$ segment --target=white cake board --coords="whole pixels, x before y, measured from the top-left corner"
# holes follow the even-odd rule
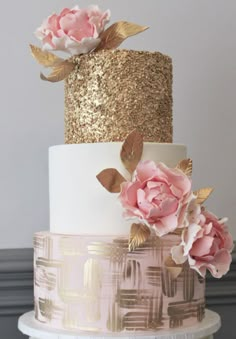
[[[220,328],[221,324],[220,316],[216,313],[210,310],[206,310],[205,319],[201,322],[194,326],[186,328],[177,328],[169,330],[161,330],[153,332],[147,332],[146,334],[140,333],[112,333],[102,334],[100,333],[64,331],[53,329],[48,326],[41,323],[35,320],[34,313],[33,311],[25,314],[20,317],[18,323],[18,328],[22,333],[31,337],[31,339],[93,339],[91,338],[101,339],[105,338],[106,339],[110,338],[135,339],[137,338],[148,339],[208,339],[213,338],[213,334]]]

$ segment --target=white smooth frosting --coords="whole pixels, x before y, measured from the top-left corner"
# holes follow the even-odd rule
[[[129,233],[130,226],[131,222],[123,219],[122,214],[123,211],[118,199],[118,194],[110,193],[98,182],[96,175],[106,168],[116,168],[122,175],[128,179],[129,175],[120,160],[120,152],[122,145],[121,141],[116,143],[75,144],[54,146],[49,149],[49,173],[50,219],[50,231],[54,233],[69,234],[125,235]],[[152,160],[157,163],[162,162],[171,167],[175,167],[180,160],[186,158],[186,146],[174,144],[144,143],[144,147],[142,160]]]

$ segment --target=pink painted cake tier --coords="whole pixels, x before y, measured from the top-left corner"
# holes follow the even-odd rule
[[[173,278],[164,264],[170,253],[170,249],[179,242],[179,235],[172,234],[159,238],[153,236],[136,250],[132,252],[128,251],[128,237],[100,236],[62,235],[45,232],[35,234],[34,245],[34,259],[35,279],[34,283],[35,303],[35,316],[38,321],[47,324],[56,329],[86,331],[102,333],[140,331],[146,332],[156,330],[191,326],[199,322],[204,318],[205,306],[205,280],[185,264],[182,272],[177,278]]]

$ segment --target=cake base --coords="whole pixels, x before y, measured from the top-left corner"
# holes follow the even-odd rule
[[[55,330],[35,320],[34,312],[32,311],[25,314],[20,317],[18,323],[18,328],[22,333],[31,337],[31,339],[88,339],[97,338],[101,339],[106,338],[112,338],[133,339],[137,338],[148,339],[209,339],[213,338],[213,334],[219,330],[221,323],[220,316],[216,313],[210,310],[206,310],[205,317],[202,322],[190,327],[168,330],[161,330],[153,332],[149,332],[145,333],[137,332],[131,334],[123,333],[113,333],[109,334],[97,333],[80,332],[64,331]]]

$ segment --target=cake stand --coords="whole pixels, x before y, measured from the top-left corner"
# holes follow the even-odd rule
[[[63,331],[52,329],[49,326],[42,324],[35,320],[34,312],[29,312],[23,315],[19,318],[18,325],[19,330],[24,334],[29,336],[30,339],[102,339],[116,338],[117,339],[140,339],[138,338],[147,339],[212,339],[215,332],[217,332],[221,325],[220,316],[216,313],[210,310],[206,310],[205,318],[202,322],[194,326],[182,329],[181,328],[177,328],[169,330],[161,330],[153,332],[147,332],[146,334],[135,332],[137,333],[109,333],[105,334],[86,332],[81,332]]]

